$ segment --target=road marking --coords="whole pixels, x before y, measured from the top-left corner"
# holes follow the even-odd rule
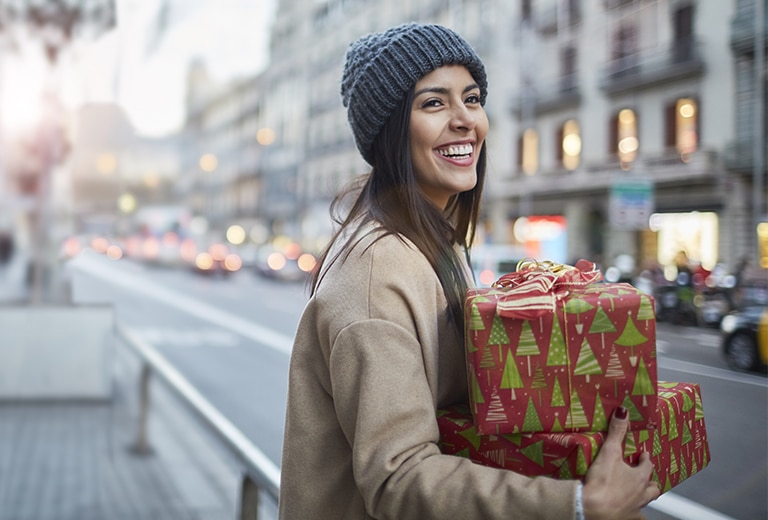
[[[668,492],[649,504],[648,507],[666,514],[680,520],[734,520],[733,517],[725,515],[682,496]]]
[[[144,327],[134,329],[144,340],[153,345],[164,345],[174,347],[190,348],[201,347],[228,348],[239,346],[240,342],[238,335],[230,331],[218,328],[203,328],[191,330],[167,327]]]
[[[72,268],[78,269],[87,273],[98,277],[107,282],[133,291],[193,315],[231,330],[283,354],[291,354],[293,338],[225,312],[214,307],[193,299],[186,295],[147,281],[141,277],[108,266],[89,255],[81,254],[67,264]]]
[[[768,387],[768,381],[765,377],[728,370],[669,358],[658,358],[658,367],[679,372],[695,374],[707,377],[757,386],[764,387]]]

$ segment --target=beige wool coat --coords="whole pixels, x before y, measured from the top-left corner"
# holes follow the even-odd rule
[[[300,319],[291,358],[281,475],[280,520],[362,520],[367,519],[416,520],[574,519],[577,482],[542,478],[532,479],[507,471],[480,466],[464,458],[441,454],[437,444],[439,437],[435,411],[440,407],[468,400],[463,342],[450,323],[446,300],[438,278],[424,256],[408,241],[391,235],[374,242],[375,234],[370,234],[354,247],[345,261],[332,263]]]

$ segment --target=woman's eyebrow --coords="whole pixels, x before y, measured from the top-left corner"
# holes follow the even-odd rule
[[[425,93],[433,93],[447,95],[451,91],[447,88],[443,87],[426,87],[415,92],[413,97],[417,97]],[[474,89],[478,89],[480,87],[475,83],[468,85],[463,89],[462,93],[468,92]]]

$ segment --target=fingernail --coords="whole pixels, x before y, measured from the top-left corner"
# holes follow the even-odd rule
[[[623,407],[624,406],[619,406],[615,411],[614,413],[615,417],[622,420],[627,418],[628,412],[627,408]]]

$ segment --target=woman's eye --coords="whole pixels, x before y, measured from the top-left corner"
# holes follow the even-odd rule
[[[423,108],[432,107],[438,107],[442,105],[442,104],[441,100],[437,99],[427,99],[422,105]]]
[[[476,94],[471,94],[466,98],[465,102],[471,104],[480,103],[480,96]]]

